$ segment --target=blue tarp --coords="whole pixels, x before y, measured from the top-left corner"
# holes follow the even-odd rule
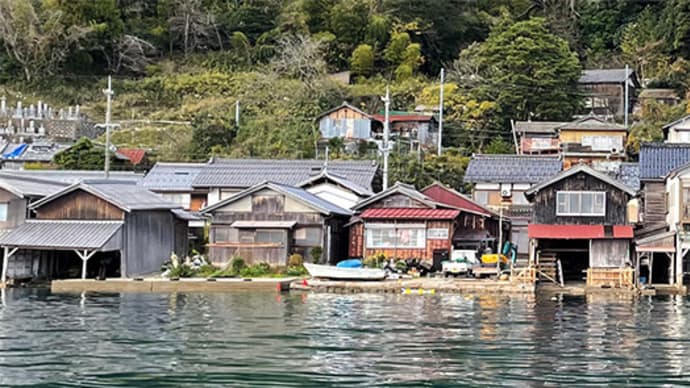
[[[22,155],[23,151],[24,152],[28,145],[26,143],[22,143],[11,151],[7,153],[5,153],[1,156],[5,159],[13,159],[18,157]]]
[[[362,266],[362,261],[357,259],[349,259],[351,260],[346,260],[338,262],[335,267],[346,268],[361,268]]]

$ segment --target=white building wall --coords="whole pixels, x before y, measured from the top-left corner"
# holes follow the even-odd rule
[[[327,183],[322,183],[306,189],[309,192],[344,209],[351,209],[358,202],[363,199],[351,191],[335,185]]]

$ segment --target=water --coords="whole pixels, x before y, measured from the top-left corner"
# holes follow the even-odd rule
[[[639,300],[566,298],[438,296],[244,293],[206,294],[104,294],[68,295],[36,290],[9,290],[4,293],[0,310],[0,385],[127,386],[440,386],[475,385],[487,386],[600,385],[672,385],[690,382],[690,300],[680,297],[643,298]]]

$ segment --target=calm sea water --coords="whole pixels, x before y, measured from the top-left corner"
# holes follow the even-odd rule
[[[495,385],[520,386],[612,384],[642,386],[690,383],[690,300],[679,297],[642,298],[637,300],[569,298],[427,296],[246,293],[206,294],[104,294],[66,295],[34,290],[9,290],[4,293],[0,310],[0,385],[87,386],[419,386]]]

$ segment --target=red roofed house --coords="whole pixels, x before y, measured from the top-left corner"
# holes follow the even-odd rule
[[[472,236],[476,239],[476,233],[481,233],[480,239],[492,234],[485,229],[490,222],[485,222],[492,217],[487,210],[476,211],[468,206],[456,206],[439,202],[418,191],[412,186],[396,182],[394,186],[359,203],[352,209],[359,213],[350,223],[349,257],[363,258],[382,253],[391,258],[402,259],[415,258],[431,261],[436,257],[450,257],[455,242],[468,231],[476,232]]]
[[[147,152],[145,149],[137,148],[117,148],[117,154],[122,157],[126,158],[132,166],[136,169],[148,169],[149,161],[147,157]]]
[[[633,236],[633,223],[637,221],[629,218],[628,208],[632,207],[635,190],[616,180],[585,165],[579,165],[556,175],[552,178],[529,189],[525,194],[534,207],[532,222],[528,226],[528,236],[530,240],[530,261],[543,271],[542,277],[560,282],[587,281],[587,286],[600,286],[604,285],[630,287],[634,285],[633,258],[631,244]],[[557,270],[559,262],[562,269]]]

